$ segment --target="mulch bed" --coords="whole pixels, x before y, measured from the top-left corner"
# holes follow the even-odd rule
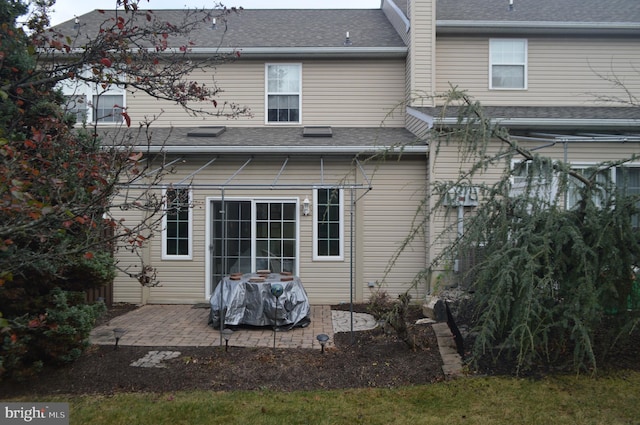
[[[413,327],[414,335],[425,347],[414,351],[403,342],[379,329],[350,333],[339,333],[334,336],[334,347],[321,354],[320,350],[229,347],[228,353],[223,347],[138,347],[122,346],[116,350],[111,346],[93,346],[76,362],[58,369],[45,370],[33,379],[25,382],[0,382],[0,398],[23,395],[42,396],[53,394],[111,394],[121,392],[168,392],[199,389],[220,391],[265,389],[283,391],[376,387],[392,388],[401,386],[427,384],[444,380],[442,364],[435,335],[430,325],[418,325]],[[131,363],[147,354],[151,350],[181,351],[180,357],[166,361],[164,368],[131,367]],[[116,306],[107,312],[106,320],[130,310],[131,306]],[[411,320],[421,316],[418,307],[411,309]],[[363,311],[362,306],[357,306],[354,311]],[[340,309],[346,306],[333,306]]]

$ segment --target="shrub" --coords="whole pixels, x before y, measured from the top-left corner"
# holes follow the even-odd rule
[[[38,315],[25,315],[8,321],[8,326],[2,330],[2,343],[0,355],[0,378],[20,379],[37,374],[44,365],[57,365],[71,362],[77,359],[88,345],[89,334],[96,320],[106,309],[103,303],[88,305],[82,303],[82,294],[66,292],[59,289],[54,289],[49,296],[50,307],[46,309],[45,313]]]

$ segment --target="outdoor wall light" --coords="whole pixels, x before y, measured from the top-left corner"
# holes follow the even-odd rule
[[[318,334],[316,338],[320,344],[321,346],[321,354],[324,354],[324,350],[325,346],[329,339],[329,336],[325,334]]]
[[[234,332],[234,331],[228,328],[224,328],[221,332],[222,335],[225,341],[225,352],[229,351],[228,350],[228,344],[229,340]]]
[[[304,216],[308,216],[310,213],[310,201],[307,196],[305,198],[302,203],[303,209],[303,214]]]
[[[119,341],[121,338],[126,332],[126,330],[122,328],[114,328],[113,331],[115,339],[115,343],[114,350],[117,350]]]

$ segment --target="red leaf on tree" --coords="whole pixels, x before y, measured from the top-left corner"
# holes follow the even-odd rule
[[[28,139],[24,141],[24,143],[25,147],[30,149],[34,149],[38,146],[31,140]]]
[[[138,153],[133,153],[129,156],[128,160],[133,161],[137,161],[141,159],[143,155],[142,152],[136,152]]]
[[[125,120],[127,127],[130,127],[131,125],[131,119],[127,112],[125,111],[121,113],[123,117]]]
[[[107,67],[111,67],[112,63],[112,61],[110,59],[106,58],[102,58],[100,61],[102,65],[106,66]]]
[[[24,90],[20,87],[19,87],[17,88],[16,89],[16,94],[20,95],[23,94]]]
[[[214,107],[217,107],[217,101],[215,99],[211,102],[213,102]]]
[[[13,333],[12,333],[10,338],[12,343],[18,342],[17,341],[18,337],[17,334]]]
[[[163,39],[167,39],[168,37],[168,33],[162,33],[162,35]]]
[[[94,254],[91,252],[86,252],[83,257],[88,260],[90,260],[94,258]]]

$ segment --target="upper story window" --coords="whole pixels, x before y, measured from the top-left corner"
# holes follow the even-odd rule
[[[266,64],[266,119],[267,123],[301,123],[301,118],[300,112],[301,108],[301,64]]]
[[[166,208],[163,220],[163,244],[162,257],[165,259],[191,259],[192,236],[192,222],[191,191],[187,188],[176,188],[166,189],[165,194],[165,202]]]
[[[94,95],[92,100],[93,112],[93,121],[103,123],[121,123],[123,119],[122,112],[123,112],[124,96],[123,94],[108,94],[103,95]]]
[[[59,83],[57,87],[61,90],[67,101],[65,106],[67,113],[76,114],[76,123],[105,123],[118,124],[123,122],[122,112],[124,112],[126,105],[126,92],[123,87],[113,84],[107,86],[106,88],[101,85],[85,82],[81,80],[66,80]],[[89,73],[89,70],[85,70],[84,73]]]
[[[344,232],[343,190],[335,188],[323,188],[314,190],[314,240],[313,253],[314,260],[343,260]]]
[[[527,89],[527,39],[490,39],[490,89]]]
[[[75,116],[77,123],[82,123],[87,122],[88,118],[88,103],[85,95],[66,95],[64,108],[67,113]]]

